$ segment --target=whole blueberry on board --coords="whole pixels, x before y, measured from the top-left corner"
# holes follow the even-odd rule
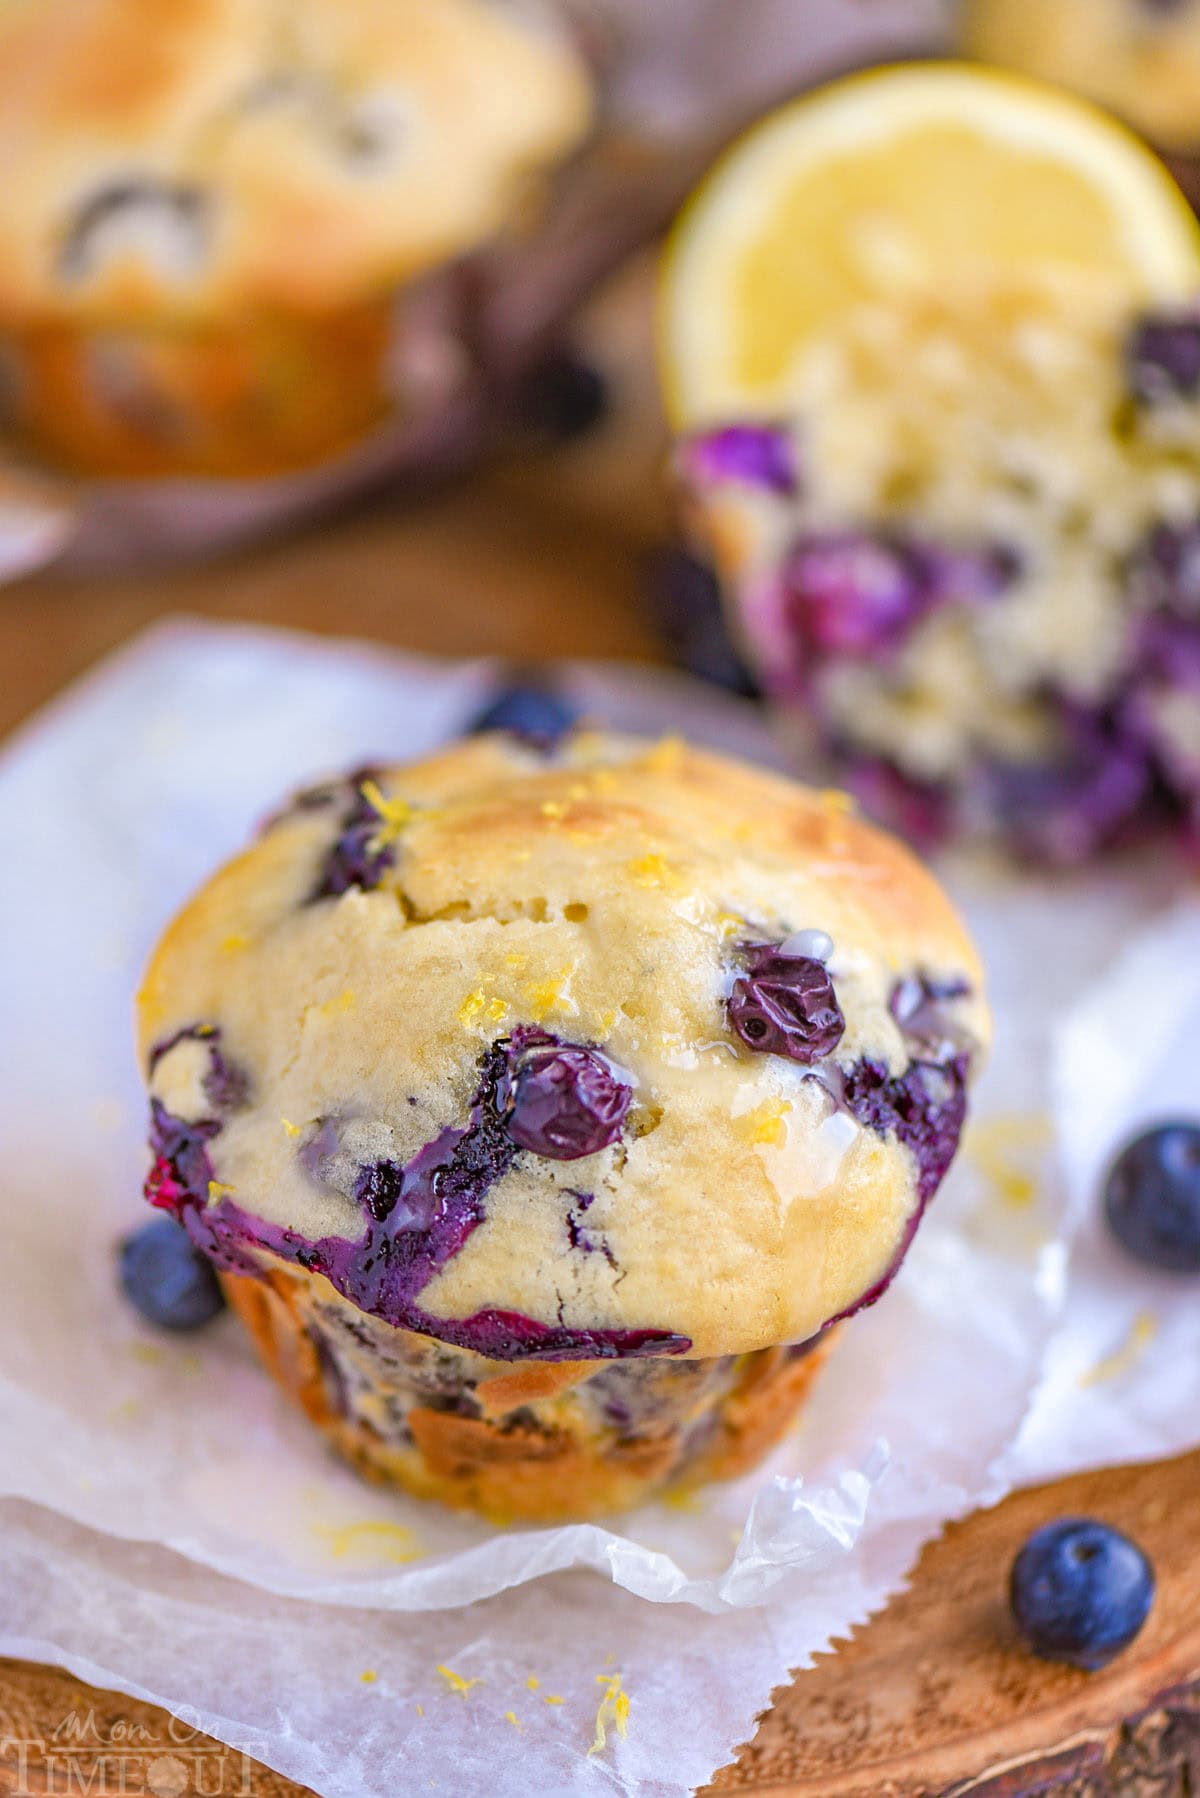
[[[572,730],[578,719],[578,708],[553,689],[529,680],[505,686],[467,726],[468,734],[480,734],[493,731],[507,732],[535,748],[545,751],[553,748]]]
[[[1128,1143],[1117,1155],[1108,1172],[1104,1188],[1104,1210],[1109,1227],[1121,1246],[1134,1258],[1148,1266],[1171,1273],[1200,1274],[1200,1123],[1171,1121],[1150,1128]]]
[[[172,1217],[154,1218],[122,1241],[119,1252],[119,1280],[128,1299],[143,1317],[161,1328],[182,1332],[197,1329],[210,1321],[224,1308],[223,1294],[211,1263],[195,1248],[182,1227]]]
[[[1154,1597],[1155,1581],[1152,1565],[1137,1545],[1111,1526],[1089,1518],[1066,1518],[1043,1526],[1031,1535],[1014,1560],[1010,1578],[1010,1602],[1017,1628],[1035,1655],[1093,1672],[1105,1666],[1134,1641],[1146,1621]]]

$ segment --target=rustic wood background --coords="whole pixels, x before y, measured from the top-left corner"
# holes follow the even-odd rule
[[[779,1692],[752,1740],[709,1790],[787,1798],[1196,1798],[1200,1785],[1200,1454],[1164,1465],[1108,1472],[1019,1496],[952,1529],[924,1553],[908,1591],[848,1645]],[[662,474],[664,443],[651,376],[649,282],[646,267],[630,271],[590,313],[580,335],[612,381],[613,411],[604,426],[577,443],[550,447],[511,440],[479,470],[299,536],[209,564],[106,579],[50,573],[0,591],[0,733],[146,624],[171,611],[299,627],[450,654],[491,652],[525,662],[567,654],[659,659],[662,653],[644,603],[644,559],[670,532],[670,510]],[[1150,1623],[1136,1646],[1107,1672],[1090,1676],[1037,1663],[1014,1640],[1003,1596],[1008,1565],[1028,1530],[1052,1516],[1079,1510],[1097,1514],[1136,1534],[1157,1562],[1161,1589]],[[94,1708],[103,1732],[119,1721],[162,1729],[161,1713],[117,1695],[90,1691],[57,1669],[0,1661],[0,1794],[66,1792],[62,1768],[35,1752],[23,1767],[3,1739],[44,1737],[67,1712]],[[299,1789],[264,1768],[253,1775],[253,1798],[290,1798]]]

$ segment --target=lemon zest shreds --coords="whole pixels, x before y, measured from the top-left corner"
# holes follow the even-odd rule
[[[386,1561],[401,1564],[420,1558],[422,1552],[416,1545],[412,1530],[404,1526],[384,1520],[366,1520],[343,1525],[331,1526],[315,1525],[315,1532],[325,1540],[334,1559],[341,1559],[360,1549],[367,1549]]]
[[[505,1711],[505,1720],[511,1724],[519,1730],[523,1727],[515,1714],[512,1710]]]
[[[561,1696],[549,1694],[544,1696],[544,1701],[547,1705],[556,1706],[561,1706],[566,1702]]]
[[[538,1691],[540,1684],[540,1679],[534,1674],[530,1674],[526,1682],[527,1689],[531,1691]]]
[[[368,779],[361,783],[360,791],[375,812],[380,816],[381,822],[379,829],[370,838],[367,847],[370,854],[376,854],[396,841],[412,818],[413,808],[403,799],[388,799],[374,780]]]
[[[1158,1322],[1153,1314],[1143,1311],[1136,1316],[1124,1341],[1118,1348],[1080,1376],[1078,1384],[1085,1389],[1119,1379],[1134,1366],[1158,1333]]]
[[[222,1197],[234,1195],[235,1190],[234,1186],[213,1179],[208,1182],[208,1197],[211,1202]]]
[[[281,1116],[280,1122],[286,1134],[290,1137],[298,1137],[302,1132],[302,1127]]]
[[[365,1669],[360,1674],[360,1682],[369,1684],[377,1681],[378,1676],[375,1670],[371,1669]]]
[[[629,1709],[629,1698],[622,1688],[620,1671],[612,1674],[596,1674],[596,1683],[606,1688],[596,1714],[594,1741],[588,1751],[589,1757],[601,1753],[607,1744],[607,1724],[612,1721],[619,1736],[626,1737]]]
[[[443,1664],[438,1664],[436,1670],[446,1681],[451,1690],[465,1697],[475,1685],[481,1683],[479,1678],[465,1678]]]

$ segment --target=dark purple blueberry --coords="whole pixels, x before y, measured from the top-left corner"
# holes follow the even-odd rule
[[[354,888],[368,893],[378,887],[395,858],[395,843],[377,841],[384,822],[362,788],[370,775],[363,775],[363,782],[356,787],[341,820],[339,833],[323,862],[311,897],[313,901],[340,896]]]
[[[181,1332],[195,1330],[212,1320],[224,1307],[224,1298],[211,1262],[195,1248],[185,1231],[170,1217],[153,1218],[122,1242],[119,1253],[120,1282],[127,1298],[143,1317],[161,1328]]]
[[[786,427],[744,424],[727,426],[691,437],[682,444],[677,453],[680,471],[688,484],[698,488],[731,483],[790,496],[797,491],[799,479],[794,441]]]
[[[1150,1561],[1134,1542],[1107,1524],[1088,1518],[1066,1518],[1043,1526],[1031,1535],[1014,1560],[1010,1578],[1010,1601],[1017,1628],[1034,1654],[1091,1672],[1106,1666],[1136,1638],[1148,1618],[1155,1592],[1155,1575]]]
[[[588,1048],[547,1042],[528,1049],[520,1058],[510,1078],[505,1124],[508,1134],[517,1146],[553,1160],[571,1160],[594,1154],[618,1140],[633,1092],[600,1053]]]
[[[848,530],[803,536],[793,544],[782,569],[789,615],[803,645],[820,656],[832,655],[865,660],[886,658],[893,654],[927,609],[930,599],[923,559],[909,545],[887,535]]]
[[[1151,794],[1152,774],[1147,746],[1138,733],[1120,733],[1113,722],[1083,718],[1071,708],[1063,706],[1068,741],[1061,760],[1056,763],[992,766],[985,779],[990,801],[1019,851],[1033,861],[1058,866],[1079,865],[1120,840],[1137,823]]]
[[[718,577],[709,566],[679,547],[665,547],[651,554],[646,565],[646,584],[651,610],[664,644],[674,662],[696,676],[742,696],[755,697],[760,691],[729,635]]]
[[[404,1167],[389,1161],[381,1161],[362,1168],[353,1192],[356,1200],[378,1222],[384,1222],[394,1210],[402,1192],[404,1177]]]
[[[1137,322],[1127,340],[1125,356],[1129,387],[1138,402],[1148,406],[1194,398],[1200,389],[1200,315],[1194,309],[1146,314]]]
[[[1104,1185],[1104,1210],[1109,1227],[1124,1249],[1140,1263],[1171,1273],[1200,1274],[1200,1123],[1174,1120],[1143,1132],[1120,1151],[1109,1170]]]
[[[750,1050],[783,1056],[806,1066],[830,1056],[845,1032],[845,1021],[827,969],[821,961],[809,957],[783,955],[775,944],[755,944],[743,949],[747,972],[736,980],[726,1005],[731,1028]]]
[[[1158,524],[1131,557],[1127,575],[1131,595],[1146,610],[1161,610],[1194,620],[1200,619],[1200,519],[1184,525]]]
[[[1187,619],[1162,609],[1138,620],[1135,639],[1136,675],[1165,687],[1200,690],[1200,616]]]
[[[576,726],[580,709],[549,686],[530,682],[505,687],[468,726],[468,735],[501,730],[518,738],[530,746],[543,752],[553,749]]]
[[[610,408],[609,384],[602,372],[592,363],[568,349],[558,348],[549,352],[522,376],[513,395],[512,412],[515,423],[539,436],[562,443],[588,434],[605,420]]]
[[[965,1121],[967,1057],[964,1053],[946,1064],[915,1060],[900,1076],[891,1076],[883,1064],[867,1059],[857,1063],[844,1074],[843,1101],[858,1122],[882,1135],[894,1134],[913,1153],[918,1165],[918,1196],[923,1206],[934,1196],[954,1157]]]

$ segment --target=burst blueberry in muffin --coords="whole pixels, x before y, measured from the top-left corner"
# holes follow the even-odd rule
[[[721,566],[732,625],[764,689],[792,723],[805,753],[823,752],[874,814],[926,846],[953,832],[998,831],[1025,856],[1054,863],[1077,862],[1152,830],[1196,841],[1200,820],[1200,305],[1131,314],[1108,295],[1077,293],[1059,308],[1033,289],[972,308],[923,303],[866,309],[811,358],[787,420],[722,427],[684,441],[677,457],[695,537]]]
[[[793,1419],[839,1321],[879,1296],[893,1276],[954,1154],[988,1026],[979,963],[946,899],[906,850],[856,817],[846,801],[669,741],[655,746],[581,730],[548,748],[504,732],[470,738],[423,763],[359,773],[303,795],[178,915],[153,956],[140,998],[140,1042],[150,1090],[152,1164],[146,1197],[178,1218],[214,1265],[273,1374],[338,1449],[370,1476],[499,1518],[579,1518],[630,1505],[671,1483],[732,1475],[752,1465]]]
[[[545,174],[578,143],[588,124],[590,87],[576,51],[513,8],[482,0],[295,0],[282,8],[263,0],[49,0],[0,8],[0,164],[21,173],[0,191],[0,424],[32,454],[98,474],[266,474],[323,460],[353,444],[386,416],[404,417],[448,377],[437,358],[469,353],[473,277],[464,260],[524,211]]]

